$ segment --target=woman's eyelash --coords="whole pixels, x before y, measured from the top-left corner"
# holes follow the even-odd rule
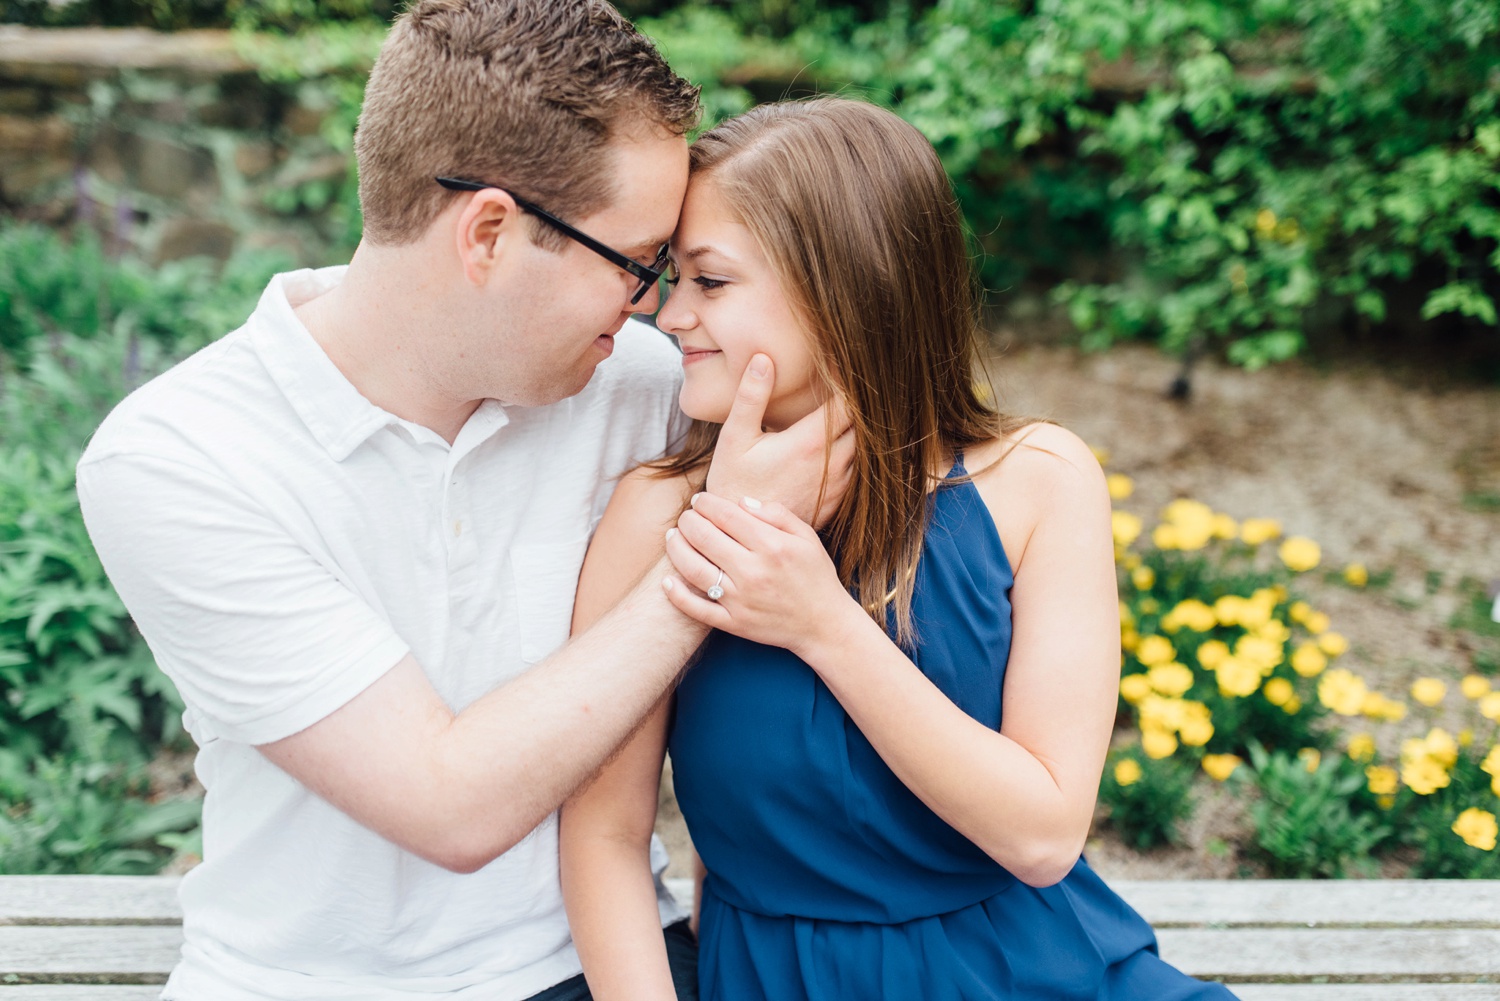
[[[705,290],[711,290],[716,289],[726,284],[724,281],[712,279],[702,276],[697,276],[691,280]]]

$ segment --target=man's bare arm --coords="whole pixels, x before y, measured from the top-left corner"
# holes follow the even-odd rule
[[[412,852],[453,871],[472,872],[505,852],[539,824],[606,759],[657,702],[708,631],[672,608],[657,583],[667,570],[663,562],[595,625],[546,661],[490,693],[455,716],[443,702],[411,655],[353,700],[304,731],[258,748],[275,764],[358,821]]]

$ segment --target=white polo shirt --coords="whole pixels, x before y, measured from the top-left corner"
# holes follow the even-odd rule
[[[278,274],[245,325],[133,393],[106,419],[79,462],[78,490],[87,526],[106,569],[158,661],[185,699],[184,724],[200,747],[196,768],[204,787],[204,862],[186,875],[181,888],[186,945],[163,996],[184,1001],[459,998],[469,1001],[518,1001],[578,973],[559,887],[555,814],[503,856],[474,874],[453,874],[393,845],[318,798],[253,748],[298,732],[335,711],[411,652],[455,712],[556,650],[567,638],[577,577],[590,535],[620,473],[662,454],[685,426],[676,404],[681,364],[667,338],[642,323],[628,323],[585,390],[545,408],[482,403],[453,442],[370,404],[336,369],[292,309],[337,284],[344,268]],[[657,881],[664,923],[685,916]],[[666,856],[653,844],[658,875]]]

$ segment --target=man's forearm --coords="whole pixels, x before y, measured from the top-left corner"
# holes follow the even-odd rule
[[[593,774],[663,698],[708,630],[680,613],[666,600],[659,583],[669,570],[665,560],[652,568],[618,605],[550,658],[464,709],[442,732],[436,752],[439,773],[455,796],[446,803],[456,824],[457,843],[447,849],[449,868],[479,868],[523,838]]]

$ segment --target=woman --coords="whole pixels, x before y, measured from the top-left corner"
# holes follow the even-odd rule
[[[1231,996],[1160,962],[1150,928],[1080,860],[1117,704],[1118,625],[1107,490],[1090,450],[1063,428],[997,415],[973,389],[976,308],[958,212],[931,145],[893,114],[854,101],[825,99],[760,107],[707,133],[693,146],[691,183],[672,248],[677,282],[657,321],[684,349],[683,410],[699,422],[682,454],[624,479],[600,525],[581,578],[574,626],[584,627],[620,596],[665,545],[681,577],[664,582],[678,608],[716,628],[676,694],[562,812],[562,878],[575,939],[595,998],[673,998],[647,862],[663,749],[670,745],[678,799],[705,865],[700,950],[701,997],[723,999],[1138,998],[1156,1000]],[[696,494],[740,376],[763,352],[775,365],[766,427],[783,429],[837,394],[851,413],[857,450],[848,492],[822,537],[775,503]]]

